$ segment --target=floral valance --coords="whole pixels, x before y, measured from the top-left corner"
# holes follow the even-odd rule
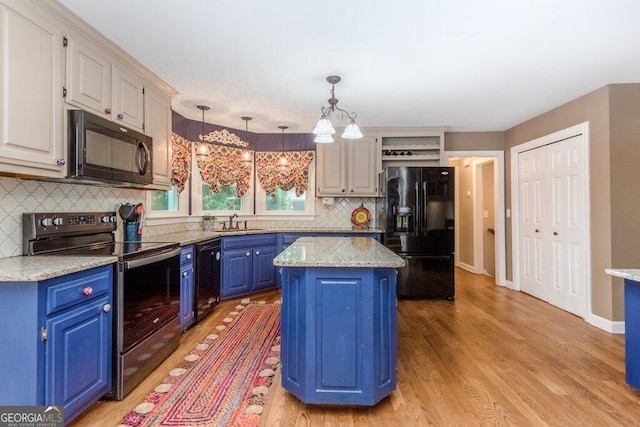
[[[171,138],[172,148],[172,185],[176,186],[179,193],[183,191],[190,176],[191,168],[191,143],[186,139],[172,132]]]
[[[208,155],[196,155],[197,163],[203,182],[207,183],[213,192],[219,192],[219,185],[231,185],[236,184],[236,190],[238,197],[242,197],[249,189],[253,151],[234,147],[208,144]],[[249,156],[248,160],[244,157],[246,152]]]
[[[277,187],[287,191],[295,187],[296,196],[301,196],[306,190],[308,186],[309,170],[309,166],[315,155],[315,151],[290,151],[288,152],[256,152],[256,170],[261,185],[267,194],[273,195]],[[286,167],[282,167],[280,160],[283,154],[287,160]]]

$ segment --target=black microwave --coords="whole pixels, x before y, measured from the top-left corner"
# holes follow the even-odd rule
[[[128,186],[140,186],[152,183],[152,138],[137,131],[125,127],[117,123],[81,110],[69,110],[68,115],[68,178],[79,180],[100,182]]]

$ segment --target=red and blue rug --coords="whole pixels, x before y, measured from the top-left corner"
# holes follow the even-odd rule
[[[124,417],[121,424],[125,426],[243,426],[258,426],[264,402],[280,359],[280,304],[253,303],[245,304],[244,299],[215,330],[196,346],[194,350],[151,392],[145,397],[145,401]]]

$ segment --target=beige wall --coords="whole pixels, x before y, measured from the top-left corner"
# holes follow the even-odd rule
[[[610,124],[609,120],[610,86],[606,86],[505,131],[506,187],[506,208],[511,208],[510,148],[583,122],[589,121],[590,144],[589,149],[590,203],[591,260],[592,312],[601,317],[611,320],[623,320],[623,306],[618,285],[613,290],[611,277],[604,273],[604,269],[612,266],[611,249],[612,238],[610,164]],[[512,280],[511,218],[507,218],[507,278]]]
[[[505,136],[504,132],[447,132],[445,135],[445,151],[473,151],[480,150],[484,151],[499,150],[504,150],[505,146]]]
[[[488,275],[496,278],[495,265],[495,234],[489,233],[488,228],[496,230],[495,219],[495,209],[494,172],[495,160],[481,165],[482,181],[483,203],[483,230],[482,234],[483,242],[483,266]],[[484,216],[484,212],[486,212],[487,216]]]

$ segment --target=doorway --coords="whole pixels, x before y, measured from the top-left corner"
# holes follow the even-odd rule
[[[444,152],[444,163],[456,167],[456,253],[456,265],[474,273],[492,276],[498,286],[507,286],[506,273],[504,199],[504,153],[500,151],[467,151],[463,152]]]

